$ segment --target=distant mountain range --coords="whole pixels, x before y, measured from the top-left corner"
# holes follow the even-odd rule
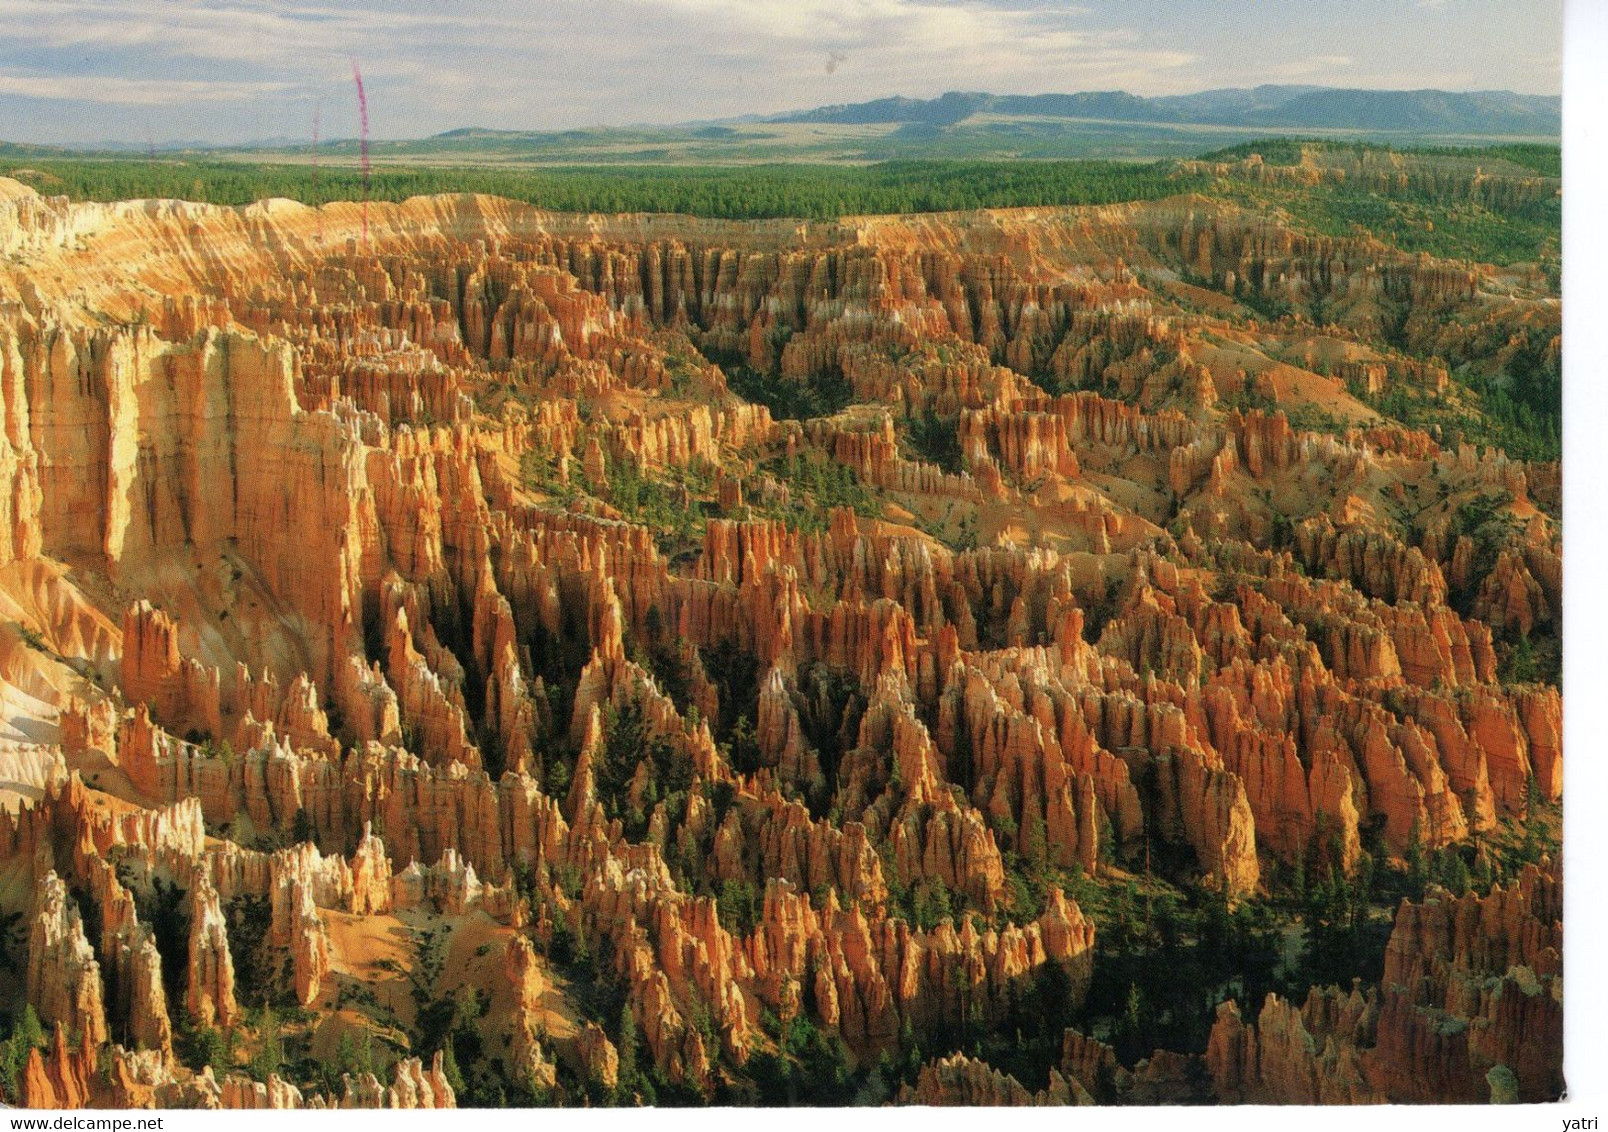
[[[523,165],[591,164],[614,165],[882,162],[892,160],[1151,159],[1192,157],[1227,147],[1279,136],[1417,146],[1476,146],[1512,140],[1554,143],[1561,137],[1561,98],[1508,92],[1376,91],[1305,85],[1265,85],[1150,98],[1121,91],[1011,95],[956,91],[929,99],[893,97],[763,116],[752,114],[715,121],[540,131],[469,126],[414,139],[375,139],[368,145],[374,161]],[[306,139],[277,137],[239,144],[109,141],[96,146],[0,145],[0,157],[10,162],[82,154],[123,159],[309,160],[312,144]],[[317,155],[336,164],[358,160],[362,151],[357,138],[324,138]]]
[[[1343,129],[1497,135],[1556,136],[1561,132],[1561,98],[1554,96],[1521,95],[1506,91],[1452,92],[1435,90],[1383,91],[1292,85],[1264,85],[1253,88],[1213,90],[1189,95],[1147,98],[1120,91],[1030,95],[997,95],[979,92],[950,92],[933,99],[889,98],[774,115],[765,120],[774,123],[894,124],[943,129],[983,115],[999,118],[1055,118],[1163,124],[1195,124],[1258,129]]]

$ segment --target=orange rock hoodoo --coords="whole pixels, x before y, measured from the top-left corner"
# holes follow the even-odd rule
[[[1324,287],[1335,333],[1363,352],[1392,302],[1414,351],[1462,357],[1434,323],[1448,311],[1556,330],[1555,306],[1484,295],[1477,274],[1353,241],[1310,238],[1193,197],[1111,208],[790,224],[561,216],[486,197],[369,205],[370,244],[356,241],[357,206],[68,205],[0,180],[0,595],[42,647],[0,639],[7,722],[0,829],[1,905],[28,924],[24,1000],[51,1034],[22,1070],[22,1104],[450,1107],[457,1068],[438,1043],[363,1062],[373,1032],[412,1026],[411,990],[472,1005],[533,1098],[573,1080],[612,1095],[638,1066],[710,1096],[775,1045],[776,1023],[807,1017],[858,1063],[1008,1018],[1026,991],[1058,968],[1075,1009],[1090,986],[1099,930],[1069,879],[1117,883],[1153,868],[1237,902],[1321,858],[1343,873],[1515,828],[1561,792],[1561,702],[1555,685],[1502,679],[1516,642],[1556,630],[1561,585],[1556,470],[1394,429],[1365,429],[1363,408],[1232,320],[1169,306],[1133,274],[1189,270],[1230,295],[1247,278],[1302,296]],[[1177,1099],[1187,1079],[1227,1101],[1483,1100],[1500,1065],[1529,1100],[1560,1090],[1559,880],[1538,869],[1485,896],[1432,893],[1397,910],[1381,985],[1219,1010],[1204,1055],[1160,1053],[1134,1068],[1075,1031],[1048,1080],[1025,1084],[964,1053],[933,1059],[888,1099],[926,1105]],[[249,1033],[268,986],[326,1022],[309,1049],[346,1062],[340,1084],[186,1065],[173,1048],[180,1029]],[[840,413],[798,423],[734,396],[725,377],[736,361],[776,382],[841,381],[853,399]],[[1301,432],[1282,413],[1221,408],[1220,394],[1325,389],[1356,428]],[[621,1016],[573,1022],[562,965],[581,955],[616,985],[640,1049],[621,1045]],[[1445,380],[1382,347],[1356,371],[1369,385]],[[1501,495],[1503,543],[1459,527],[1460,506]],[[917,445],[911,423],[929,419],[943,442]]]

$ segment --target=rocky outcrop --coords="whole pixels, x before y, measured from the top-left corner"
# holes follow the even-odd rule
[[[1075,1093],[1055,1069],[1050,1070],[1050,1087],[1038,1093],[1031,1093],[1014,1078],[962,1054],[956,1054],[923,1066],[914,1086],[905,1086],[897,1099],[900,1104],[938,1107],[961,1106],[1008,1107],[1078,1104],[1092,1103],[1086,1093]]]
[[[556,1081],[556,1069],[539,1040],[539,1019],[547,983],[529,939],[516,935],[508,945],[503,957],[503,974],[512,992],[512,1044],[510,1053],[519,1069],[532,1083],[549,1089]],[[590,1045],[584,1028],[578,1043],[578,1053],[589,1068],[594,1064],[587,1056],[588,1047],[594,1058],[601,1058],[601,1052],[596,1047],[596,1034]]]
[[[429,1108],[456,1108],[456,1096],[443,1070],[442,1055],[438,1051],[427,1070],[419,1058],[402,1058],[397,1061],[393,1070],[391,1085],[385,1085],[373,1074],[364,1074],[357,1078],[348,1075],[344,1079],[344,1093],[333,1107],[348,1109],[369,1108],[404,1109]]]
[[[1220,1006],[1205,1058],[1219,1099],[1235,1103],[1312,1104],[1349,1103],[1411,1103],[1452,1096],[1468,1104],[1491,1099],[1493,1072],[1527,1102],[1556,1099],[1562,1093],[1559,887],[1555,872],[1531,868],[1510,889],[1496,888],[1487,896],[1453,897],[1441,890],[1420,903],[1402,902],[1386,951],[1384,978],[1378,992],[1316,987],[1300,1009],[1270,994],[1252,1027],[1231,1001]]]
[[[1360,1046],[1369,1042],[1377,1021],[1377,1003],[1354,992],[1349,998],[1331,989],[1329,993],[1314,990],[1301,1010],[1270,993],[1253,1026],[1245,1025],[1233,1001],[1219,1006],[1205,1058],[1219,1100],[1229,1103],[1276,1104],[1383,1104],[1390,1098],[1373,1087]]]
[[[1510,889],[1496,888],[1486,897],[1433,894],[1421,904],[1403,904],[1386,953],[1376,1057],[1388,1070],[1393,1094],[1416,1101],[1432,1095],[1484,1100],[1488,1098],[1488,1073],[1494,1066],[1506,1066],[1517,1078],[1519,1095],[1528,1102],[1557,1099],[1564,1087],[1556,1051],[1562,1043],[1561,888],[1555,868],[1529,868]]]
[[[28,964],[25,978],[27,999],[44,1023],[81,1036],[92,1050],[107,1040],[108,1032],[101,967],[84,932],[81,915],[64,882],[52,870],[41,881],[28,941]]]
[[[57,1025],[48,1054],[35,1047],[29,1050],[18,1081],[19,1099],[23,1107],[35,1109],[74,1109],[86,1107],[92,1099],[92,1076],[94,1069],[95,1043],[87,1033],[78,1049],[69,1048],[64,1027]]]
[[[300,1090],[283,1080],[277,1075],[271,1074],[265,1083],[238,1076],[226,1077],[221,1086],[219,1100],[221,1107],[231,1109],[299,1109],[304,1107],[304,1099]]]
[[[87,860],[91,890],[99,904],[101,935],[99,951],[112,973],[108,986],[114,989],[109,1018],[112,1030],[123,1035],[126,1043],[134,1049],[155,1051],[163,1060],[171,1055],[173,1037],[159,950],[151,927],[138,919],[138,909],[131,892],[119,882],[113,868],[99,857]]]
[[[586,1080],[610,1091],[619,1085],[619,1053],[601,1028],[594,1023],[584,1024],[576,1041],[577,1054],[583,1066]]]
[[[190,900],[190,929],[186,1012],[202,1026],[231,1027],[240,1012],[234,993],[235,978],[234,965],[228,943],[227,925],[217,893],[205,873],[199,875]]]

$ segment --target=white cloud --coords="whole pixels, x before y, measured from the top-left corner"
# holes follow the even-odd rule
[[[0,93],[30,98],[138,106],[166,106],[197,102],[230,102],[283,93],[290,84],[278,82],[215,82],[211,81],[130,79],[111,76],[76,76],[12,75],[0,73]]]
[[[953,69],[942,74],[951,81],[1007,78],[1004,69],[1050,77],[1064,69],[1178,65],[1180,53],[1145,49],[1125,34],[1078,29],[1073,10],[989,5],[978,0],[798,0],[607,0],[597,3],[563,0],[523,7],[472,0],[449,7],[402,2],[371,6],[290,6],[253,0],[222,6],[175,3],[170,0],[0,0],[0,24],[7,26],[10,50],[137,57],[142,71],[235,63],[261,70],[340,75],[346,54],[357,54],[376,75],[404,59],[426,59],[443,72],[466,67],[472,55],[563,64],[567,58],[605,75],[627,57],[650,63],[674,58],[686,64],[719,54],[780,63],[784,75],[795,52],[806,52],[816,73],[822,56],[852,52],[910,69],[919,62],[982,63],[991,72],[973,76]],[[735,77],[701,75],[704,81]]]
[[[1269,81],[1334,81],[1371,86],[1365,75],[1401,76],[1394,85],[1428,85],[1428,73],[1479,72],[1478,61],[1384,58],[1406,39],[1373,27],[1331,41],[1282,32],[1276,19],[1249,36],[1224,23],[1211,3],[1141,0],[1091,10],[1038,0],[546,0],[538,4],[487,0],[318,0],[294,4],[273,0],[0,0],[0,97],[75,98],[90,104],[150,107],[155,133],[195,103],[211,108],[203,128],[222,138],[241,138],[243,131],[306,133],[314,100],[323,101],[327,133],[355,132],[347,57],[358,58],[368,85],[375,137],[412,136],[463,125],[542,129],[715,118],[898,95],[930,97],[954,88],[1016,94],[1112,88],[1154,94]],[[1440,25],[1408,4],[1401,19]],[[27,115],[26,129],[44,130],[46,119]],[[0,136],[16,129],[0,118]]]
[[[1308,80],[1334,83],[1341,86],[1349,80],[1356,61],[1348,55],[1316,55],[1308,58],[1273,65],[1266,70],[1269,75],[1285,81]]]

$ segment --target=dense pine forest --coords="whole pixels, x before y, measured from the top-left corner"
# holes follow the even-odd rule
[[[774,164],[731,166],[381,166],[366,176],[352,164],[252,164],[210,157],[64,158],[0,149],[0,171],[45,192],[94,201],[173,197],[234,206],[276,196],[312,204],[361,199],[400,201],[413,196],[463,192],[495,195],[567,212],[664,212],[725,219],[795,218],[820,222],[844,216],[1037,206],[1078,206],[1149,200],[1192,192],[1232,198],[1253,207],[1282,207],[1304,226],[1338,236],[1361,228],[1408,251],[1500,264],[1557,260],[1561,209],[1557,188],[1562,156],[1555,145],[1504,145],[1465,149],[1394,149],[1372,144],[1270,139],[1205,154],[1197,161],[893,161],[867,165]],[[1310,185],[1211,172],[1253,154],[1270,166],[1368,167],[1410,158],[1414,168],[1438,171],[1397,183],[1356,177]]]
[[[414,196],[464,192],[502,196],[562,212],[665,212],[726,219],[791,218],[825,220],[850,215],[946,211],[993,207],[1100,204],[1153,199],[1208,186],[1206,178],[1175,176],[1170,163],[1072,162],[892,162],[869,166],[774,165],[727,167],[666,166],[521,168],[441,167],[378,167],[367,180],[369,198],[396,202]],[[250,165],[218,160],[158,160],[30,160],[22,176],[42,191],[64,193],[76,199],[106,201],[152,197],[182,198],[236,206],[268,197],[285,197],[313,204],[363,198],[366,180],[358,168],[303,165]]]

